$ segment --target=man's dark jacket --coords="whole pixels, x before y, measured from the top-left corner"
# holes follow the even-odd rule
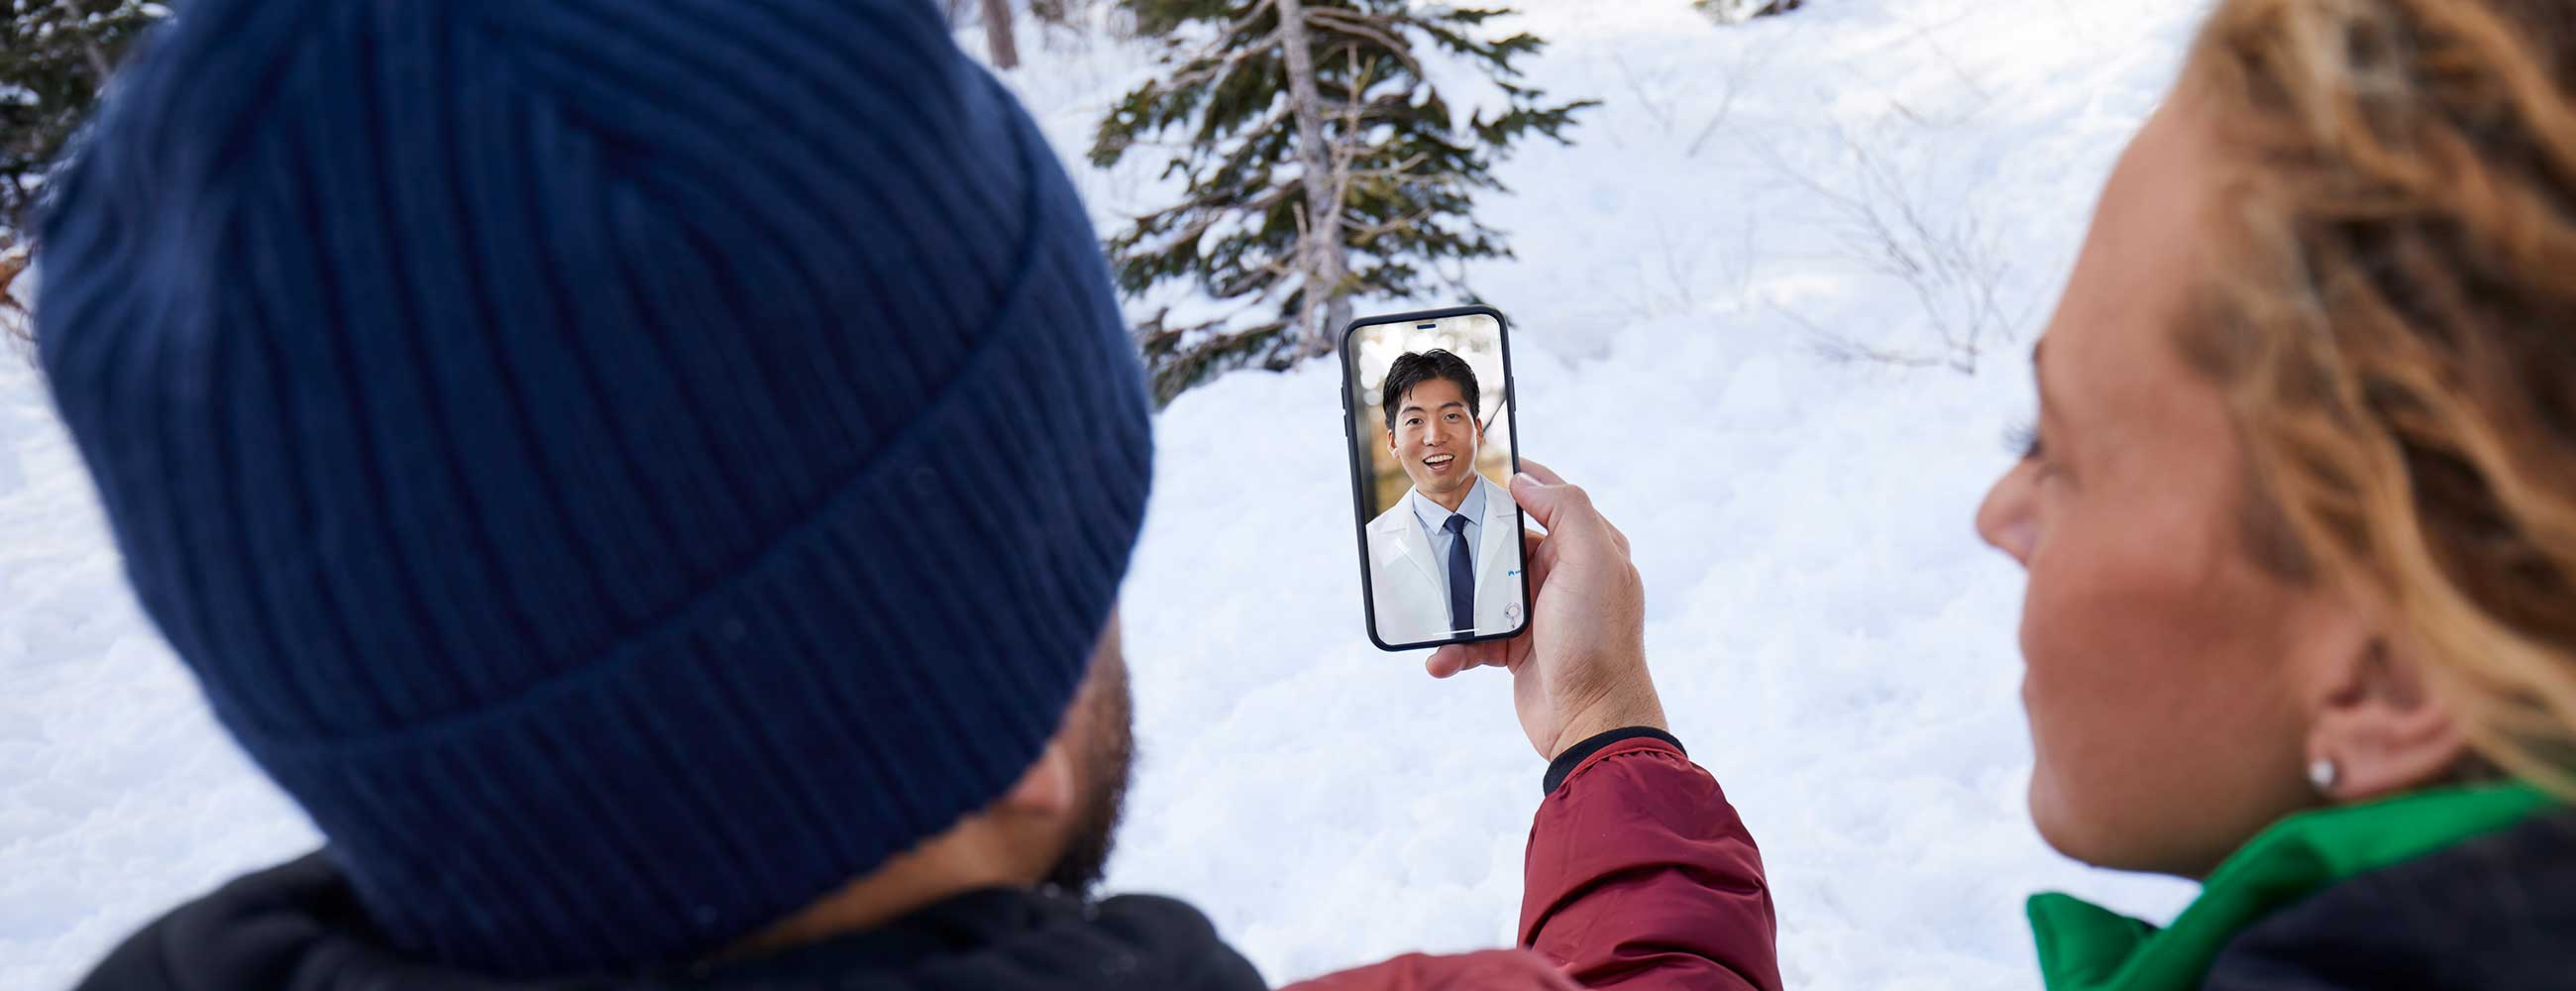
[[[1124,987],[1160,991],[1251,991],[1265,987],[1261,976],[1191,907],[1166,898],[1130,895],[1089,903],[1039,892],[996,889],[960,895],[884,926],[760,958],[663,971],[550,982],[506,983],[441,967],[389,947],[325,856],[316,855],[245,877],[164,917],[130,938],[92,972],[81,991],[354,991],[586,989],[845,989],[849,991],[1089,991]],[[1779,991],[1772,906],[1753,840],[1714,780],[1662,732],[1623,729],[1595,737],[1561,755],[1551,769],[1528,844],[1519,948],[1442,956],[1411,954],[1298,984],[1289,991],[1573,991],[1576,985],[1632,991]]]
[[[934,905],[885,926],[749,961],[662,972],[551,982],[504,982],[423,963],[396,952],[383,943],[345,882],[319,853],[236,880],[213,895],[174,912],[132,937],[95,970],[83,987],[183,991],[339,991],[347,989],[482,991],[593,988],[844,988],[853,990],[1168,988],[1184,991],[1257,991],[1265,986],[1252,966],[1218,939],[1206,918],[1180,902],[1149,896],[1123,896],[1092,904],[1036,892],[999,889],[973,892]]]

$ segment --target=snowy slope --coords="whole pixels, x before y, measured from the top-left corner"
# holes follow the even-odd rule
[[[1601,98],[1567,148],[1533,146],[1501,170],[1515,195],[1487,197],[1485,219],[1511,233],[1520,258],[1472,267],[1468,280],[1516,321],[1524,449],[1582,483],[1633,538],[1650,593],[1648,644],[1675,730],[1724,783],[1766,852],[1792,987],[1993,988],[2036,984],[2019,912],[2025,892],[2058,886],[2148,915],[2170,913],[2188,893],[2182,884],[2089,871],[2053,856],[2029,829],[2020,799],[2029,756],[2016,694],[2018,571],[1974,541],[1968,516],[2004,456],[1996,438],[2030,403],[2020,352],[2045,316],[2108,162],[2169,80],[2198,8],[2104,0],[1821,0],[1787,19],[1717,29],[1672,0],[1525,0],[1519,24],[1552,40],[1530,74],[1557,95]],[[1381,655],[1361,635],[1354,541],[1329,369],[1239,374],[1182,397],[1161,419],[1157,492],[1124,607],[1143,754],[1111,887],[1177,893],[1199,904],[1274,979],[1285,980],[1410,949],[1455,950],[1507,943],[1517,908],[1519,855],[1542,769],[1511,720],[1506,679],[1494,671],[1435,683],[1412,655]],[[124,588],[86,480],[24,363],[0,359],[0,679],[0,988],[62,986],[126,931],[176,899],[313,843],[311,828],[224,740]],[[1155,203],[1151,161],[1098,173],[1079,158],[1100,108],[1148,70],[1128,45],[1028,35],[1012,82],[1049,128],[1104,226]],[[1942,358],[1941,328],[1989,312],[1974,373],[1822,358],[1818,343]],[[1974,277],[1927,285],[1890,274],[1868,218],[1885,220],[1898,253],[1948,246]]]

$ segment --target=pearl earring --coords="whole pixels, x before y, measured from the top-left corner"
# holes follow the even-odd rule
[[[2309,763],[2307,770],[2307,777],[2316,790],[2322,793],[2331,791],[2340,778],[2340,769],[2332,758],[2319,758]]]

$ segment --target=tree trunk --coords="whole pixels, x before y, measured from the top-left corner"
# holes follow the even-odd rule
[[[1006,70],[1016,68],[1020,62],[1015,39],[1012,8],[1009,0],[982,0],[982,15],[987,37],[989,54],[995,66]]]
[[[1308,226],[1300,242],[1306,280],[1299,332],[1306,342],[1300,351],[1307,357],[1332,353],[1339,329],[1350,320],[1350,304],[1345,294],[1347,262],[1341,227],[1341,184],[1334,172],[1322,130],[1326,112],[1320,94],[1301,0],[1275,0],[1281,25],[1280,33],[1308,212]],[[1323,308],[1322,321],[1317,319],[1317,307]]]

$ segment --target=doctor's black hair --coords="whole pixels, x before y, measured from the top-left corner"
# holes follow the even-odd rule
[[[1403,395],[1427,381],[1445,379],[1457,384],[1472,416],[1480,417],[1479,388],[1474,371],[1463,359],[1444,349],[1433,349],[1425,352],[1407,352],[1397,357],[1391,364],[1381,389],[1384,418],[1388,429],[1392,433]]]

